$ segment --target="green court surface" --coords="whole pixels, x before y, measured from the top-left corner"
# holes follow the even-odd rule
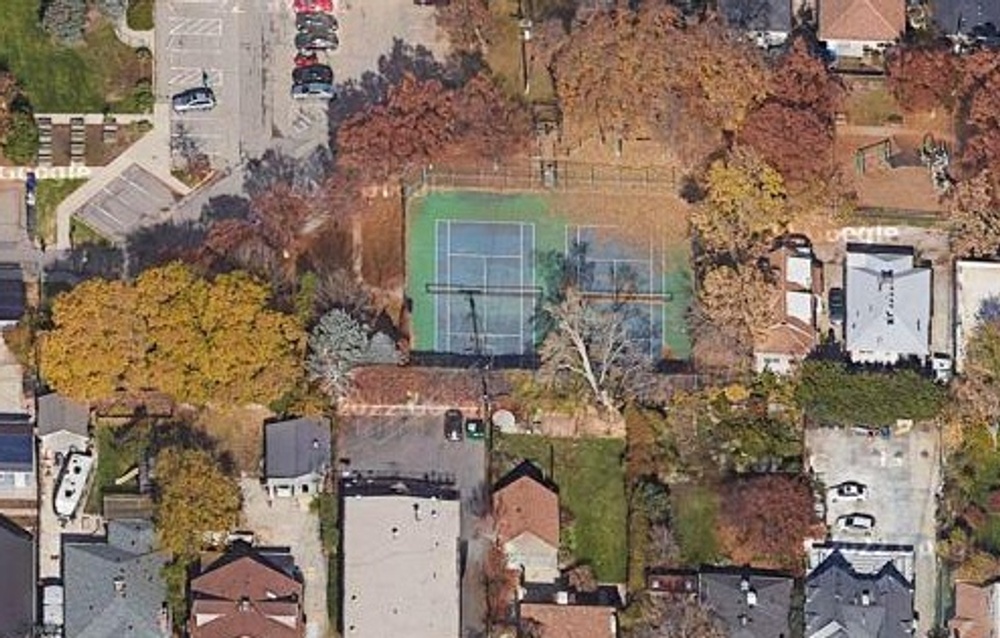
[[[530,194],[498,194],[470,191],[435,192],[410,200],[407,211],[406,246],[407,294],[412,303],[411,324],[414,351],[469,354],[477,338],[496,354],[520,354],[531,351],[538,337],[533,326],[534,303],[547,278],[541,270],[541,261],[548,255],[565,252],[581,226],[605,239],[602,226],[580,222],[566,214],[553,212],[551,202],[545,196]],[[686,321],[692,295],[686,246],[670,246],[658,251],[629,250],[611,239],[597,242],[611,247],[613,259],[602,259],[595,253],[595,263],[629,262],[634,253],[639,263],[645,259],[651,273],[658,273],[645,283],[653,292],[669,294],[669,300],[660,304],[661,312],[654,312],[655,349],[672,359],[686,359],[691,353]],[[474,314],[464,291],[471,289],[489,291],[476,297]]]

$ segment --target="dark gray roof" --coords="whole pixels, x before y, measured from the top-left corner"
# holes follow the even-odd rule
[[[0,264],[0,320],[7,321],[18,321],[24,316],[26,299],[24,276],[20,267],[12,264]]]
[[[719,8],[729,25],[737,29],[749,31],[791,32],[792,25],[791,0],[720,0]]]
[[[807,577],[805,612],[807,638],[821,632],[825,638],[907,638],[912,636],[913,616],[913,592],[911,586],[892,564],[888,562],[877,574],[857,574],[840,552],[834,552]]]
[[[968,33],[975,27],[991,23],[995,26],[1000,27],[1000,4],[994,0],[938,0],[932,4],[934,21],[943,32],[949,34]]]
[[[0,638],[27,638],[32,633],[35,593],[34,564],[34,542],[31,535],[0,514],[0,554],[3,564],[3,576],[0,580]]]
[[[307,418],[298,419],[266,424],[264,433],[265,455],[265,474],[267,478],[292,478],[314,473],[324,473],[329,466],[331,451],[331,433],[329,421],[325,419]]]
[[[63,557],[63,574],[65,590],[65,635],[77,638],[158,638],[169,635],[169,627],[162,613],[166,599],[166,589],[161,577],[161,570],[167,561],[165,554],[152,551],[154,535],[151,522],[143,520],[119,520],[109,522],[107,539],[64,538]]]
[[[37,427],[39,435],[44,435],[59,431],[64,430],[84,436],[88,436],[89,414],[89,408],[83,404],[56,393],[51,393],[38,398]]]
[[[790,637],[789,618],[793,579],[787,576],[750,570],[704,568],[699,575],[699,597],[727,626],[730,638],[786,638]]]
[[[25,472],[33,472],[34,442],[34,436],[30,424],[24,423],[9,423],[0,421],[0,471]]]

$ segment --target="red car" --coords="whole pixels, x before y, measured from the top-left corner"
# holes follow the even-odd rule
[[[333,0],[293,0],[293,8],[296,13],[312,13],[321,12],[332,13],[334,8],[333,5]]]
[[[319,63],[318,56],[315,52],[309,53],[300,52],[295,56],[294,63],[295,67],[298,68],[306,67],[315,65]]]

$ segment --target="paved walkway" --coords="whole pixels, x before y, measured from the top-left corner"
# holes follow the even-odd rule
[[[67,250],[71,248],[71,217],[93,197],[98,194],[126,169],[134,164],[139,166],[155,176],[180,195],[184,196],[191,192],[191,188],[171,175],[170,131],[170,105],[165,102],[155,104],[152,118],[153,128],[121,155],[105,167],[101,167],[93,173],[88,182],[75,191],[57,207],[57,232],[56,249]]]
[[[122,16],[115,25],[115,32],[118,39],[127,45],[133,48],[146,48],[155,54],[155,30],[137,31],[128,27],[126,14]]]

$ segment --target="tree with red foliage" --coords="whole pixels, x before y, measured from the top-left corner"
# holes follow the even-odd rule
[[[803,541],[818,529],[819,522],[816,518],[812,491],[805,477],[770,474],[737,479],[723,488],[723,505],[720,509],[720,540],[733,563],[792,570],[801,570],[803,554]]]
[[[336,139],[340,166],[374,180],[381,180],[400,173],[411,167],[428,164],[448,153],[467,153],[494,158],[500,157],[520,147],[528,137],[529,121],[521,108],[508,100],[490,78],[482,74],[475,75],[459,89],[449,89],[438,79],[420,79],[408,73],[390,90],[385,103],[375,105],[345,121],[337,132]]]
[[[940,108],[951,110],[955,105],[960,79],[960,60],[946,44],[936,44],[929,46],[903,46],[895,48],[890,52],[886,60],[887,85],[899,104],[908,112]]]
[[[833,151],[835,115],[845,91],[839,81],[813,52],[805,37],[798,36],[780,60],[768,83],[767,97],[762,105],[749,115],[738,139],[757,151],[768,164],[776,168],[788,182],[808,181],[829,174],[833,168]]]

